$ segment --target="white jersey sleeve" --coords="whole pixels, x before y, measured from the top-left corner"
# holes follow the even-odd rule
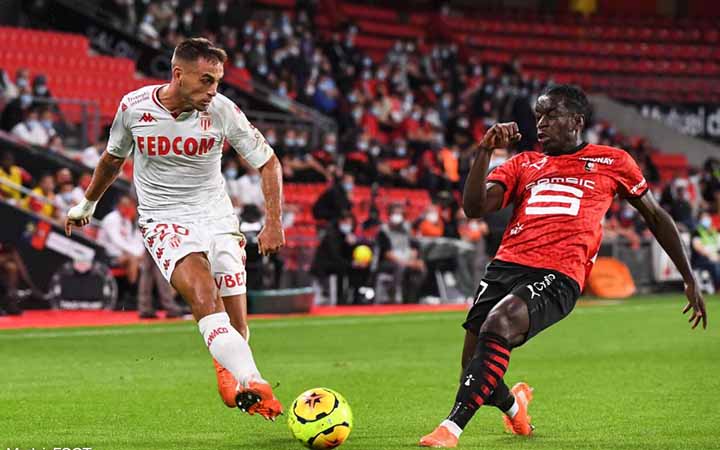
[[[134,143],[132,134],[129,128],[129,118],[130,112],[124,97],[119,106],[111,126],[107,147],[108,153],[119,158],[127,158],[132,151]]]
[[[263,136],[248,120],[242,111],[228,98],[219,94],[217,96],[220,101],[224,132],[227,139],[234,149],[251,165],[255,168],[260,168],[270,159],[274,152]]]

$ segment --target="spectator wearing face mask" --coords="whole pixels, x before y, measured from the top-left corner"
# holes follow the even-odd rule
[[[363,134],[358,137],[354,145],[354,149],[345,154],[344,170],[353,174],[359,184],[368,185],[376,181],[378,175],[377,170],[377,162],[379,157],[382,152],[378,143],[370,140],[368,134]],[[352,143],[347,147],[352,149]]]
[[[424,283],[427,272],[426,266],[420,255],[418,243],[411,236],[409,227],[406,221],[403,205],[392,205],[388,210],[389,223],[382,226],[378,237],[379,255],[380,261],[378,271],[392,276],[392,286],[385,300],[381,294],[379,300],[398,303],[416,303],[419,298],[420,289]]]
[[[111,259],[111,266],[120,267],[126,269],[126,276],[129,283],[135,284],[138,278],[139,270],[144,258],[145,249],[142,236],[135,223],[136,213],[136,204],[129,196],[124,195],[119,198],[116,208],[103,218],[98,235],[98,241],[105,249],[107,254]]]
[[[291,181],[302,182],[323,182],[331,179],[331,173],[329,169],[329,164],[332,159],[330,156],[322,151],[308,152],[307,132],[301,132],[296,134],[294,130],[288,130],[285,137],[284,144],[283,168],[285,176]]]
[[[240,185],[239,184],[239,163],[235,158],[231,158],[226,161],[222,172],[225,182],[226,191],[230,197],[231,201],[238,213],[242,207],[242,202],[241,198],[242,194]]]
[[[27,116],[30,109],[33,105],[33,97],[30,86],[25,84],[23,85],[18,85],[19,93],[18,97],[8,103],[3,111],[0,121],[2,129],[9,132]]]
[[[424,237],[443,237],[445,225],[440,215],[440,210],[437,205],[431,204],[427,209],[425,213],[418,223],[417,228],[417,235]]]
[[[237,180],[238,192],[239,201],[243,208],[249,205],[254,205],[263,210],[264,208],[264,196],[262,191],[260,174],[255,168],[249,168],[246,173]]]
[[[693,232],[691,243],[691,261],[694,268],[700,270],[707,270],[710,274],[713,280],[716,289],[720,289],[720,234],[713,224],[712,216],[708,211],[704,211],[700,215],[697,226]]]
[[[327,228],[324,236],[319,245],[312,262],[310,273],[316,277],[319,286],[324,286],[328,284],[330,274],[335,276],[335,284],[327,288],[337,294],[325,296],[335,300],[339,303],[346,303],[350,302],[348,294],[349,278],[352,268],[352,253],[357,240],[355,233],[355,220],[353,215],[349,210],[344,210],[339,215]]]
[[[60,215],[64,215],[74,204],[74,192],[75,186],[73,182],[73,177],[71,172],[68,168],[64,168],[57,171],[55,178],[57,189],[57,193],[55,199],[55,205]]]
[[[340,217],[343,211],[352,211],[352,206],[351,195],[354,188],[354,175],[350,173],[344,173],[321,195],[313,206],[313,216],[317,221],[326,222],[336,222]]]
[[[51,136],[48,131],[39,120],[39,114],[36,108],[28,111],[28,112],[24,120],[13,127],[11,133],[28,144],[43,146],[47,145]]]
[[[32,90],[33,96],[37,98],[50,99],[52,98],[52,95],[48,88],[47,84],[47,80],[46,76],[42,74],[37,74],[33,80],[32,86]]]

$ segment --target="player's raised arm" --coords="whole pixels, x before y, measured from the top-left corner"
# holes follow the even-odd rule
[[[707,328],[707,315],[704,300],[702,296],[696,279],[692,271],[689,260],[684,248],[676,225],[668,213],[659,205],[651,191],[648,190],[642,197],[628,198],[629,202],[641,213],[650,230],[676,266],[681,274],[685,283],[685,291],[688,302],[682,313],[687,313],[691,308],[693,312],[689,320],[692,324],[693,330],[702,320],[703,328]]]
[[[130,113],[124,102],[121,103],[112,124],[107,147],[94,171],[92,179],[83,199],[68,211],[65,227],[66,234],[70,236],[73,226],[81,227],[88,224],[94,213],[97,203],[102,196],[118,175],[126,158],[132,150],[133,144],[132,135],[127,126],[127,119]]]
[[[511,143],[519,141],[522,137],[515,122],[494,124],[487,132],[480,143],[476,144],[475,149],[478,153],[469,173],[463,192],[463,208],[467,217],[472,218],[482,217],[486,214],[499,210],[503,205],[506,187],[496,182],[486,182],[488,168],[492,153],[495,148],[507,148]]]

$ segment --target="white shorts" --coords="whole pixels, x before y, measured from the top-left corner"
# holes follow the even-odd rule
[[[169,281],[178,261],[190,253],[201,252],[207,256],[214,278],[215,283],[223,297],[246,293],[245,246],[245,237],[239,230],[239,223],[235,216],[228,217],[210,222],[184,223],[169,221],[150,221],[140,227],[146,247],[165,278]]]

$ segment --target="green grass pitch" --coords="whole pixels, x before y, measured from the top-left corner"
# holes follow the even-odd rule
[[[680,312],[684,303],[680,296],[635,298],[626,302],[608,302],[595,306],[579,306],[569,317],[513,352],[507,379],[509,385],[523,379],[535,387],[535,399],[530,409],[537,432],[531,439],[504,434],[498,410],[483,407],[460,440],[460,449],[720,449],[720,331],[717,296],[708,298],[710,329],[691,331]],[[0,450],[65,447],[90,447],[94,450],[149,449],[300,449],[300,445],[291,438],[284,419],[273,423],[226,408],[217,395],[212,363],[193,322],[145,326],[5,331],[0,334]],[[345,449],[410,449],[447,414],[455,394],[462,338],[462,312],[387,316],[253,320],[251,344],[264,377],[281,384],[275,391],[286,406],[303,390],[324,385],[342,392],[354,409],[355,426]]]

